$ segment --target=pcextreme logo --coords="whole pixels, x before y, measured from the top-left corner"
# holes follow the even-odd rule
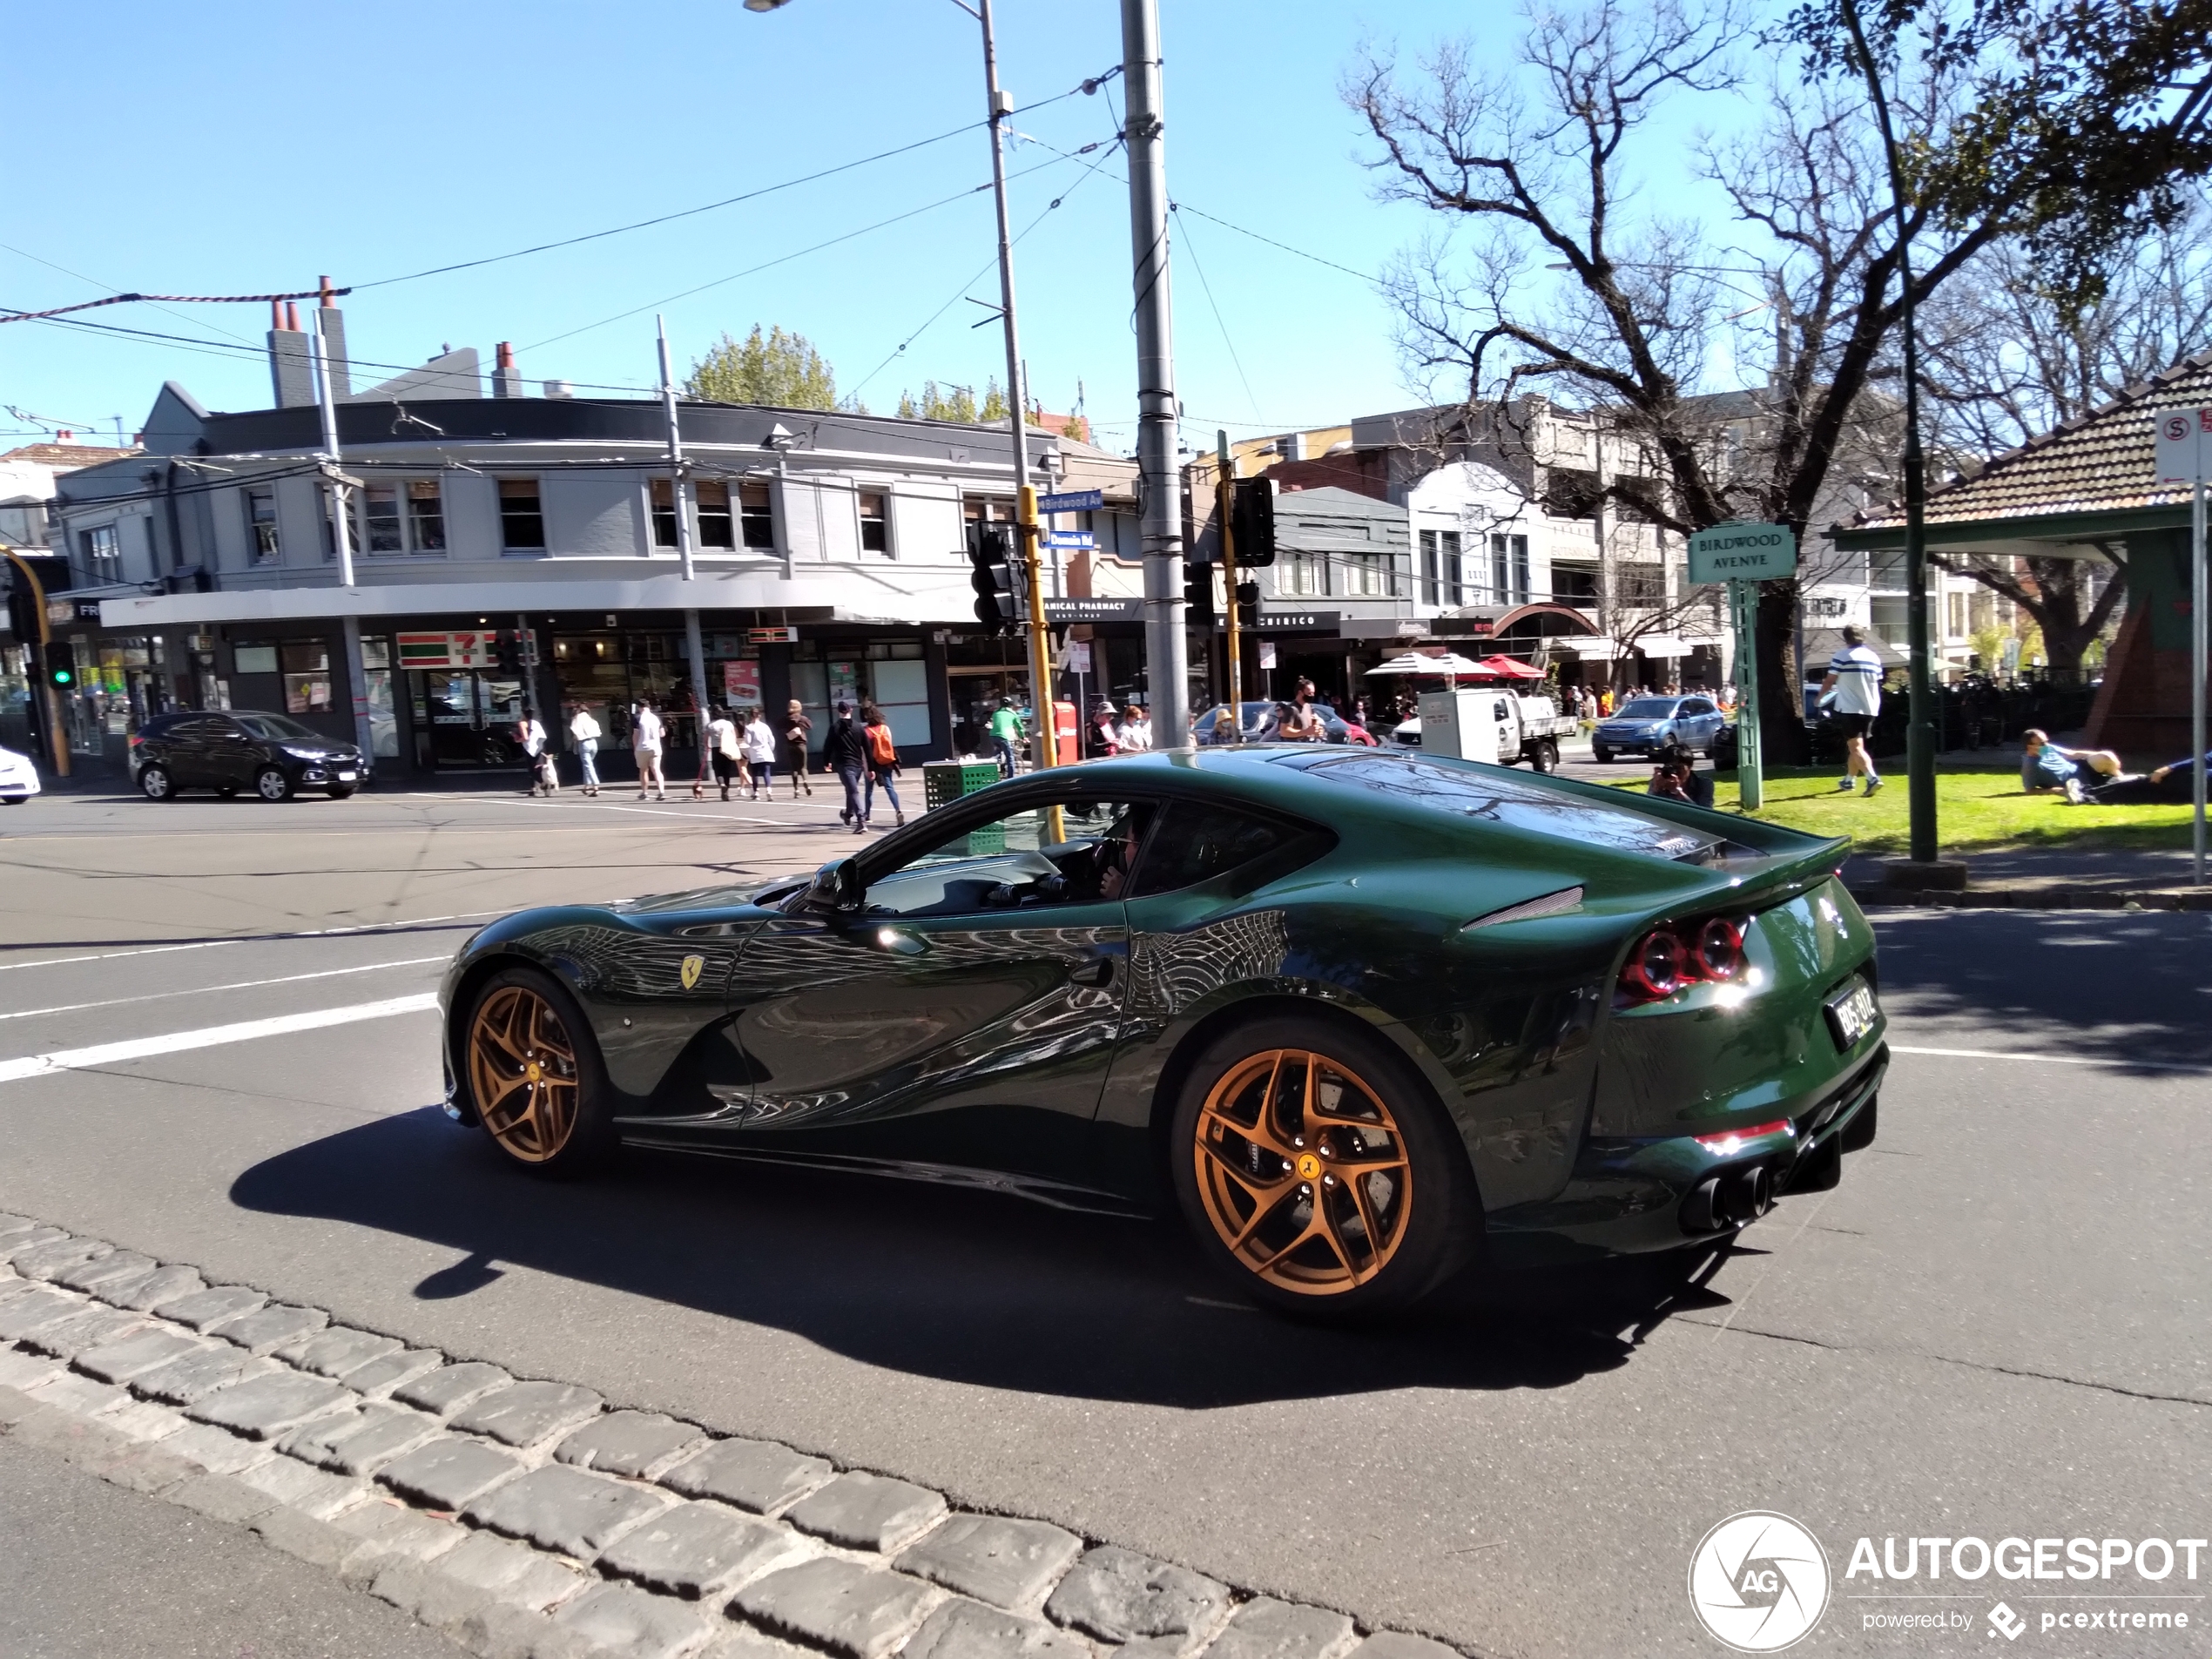
[[[1730,1648],[1746,1653],[1772,1653],[1791,1646],[1814,1629],[1828,1604],[1831,1585],[1828,1561],[1817,1541],[1795,1520],[1772,1512],[1749,1511],[1730,1516],[1710,1530],[1693,1553],[1688,1584],[1693,1609],[1708,1633]]]

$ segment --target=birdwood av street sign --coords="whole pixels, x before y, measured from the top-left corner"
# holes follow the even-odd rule
[[[1730,522],[1694,532],[1688,538],[1690,583],[1696,585],[1728,581],[1756,581],[1789,577],[1797,570],[1796,535],[1785,525]]]

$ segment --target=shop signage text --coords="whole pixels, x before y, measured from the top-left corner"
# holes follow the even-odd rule
[[[796,643],[799,636],[797,626],[751,627],[745,631],[746,643],[755,644]]]
[[[1264,609],[1258,611],[1255,626],[1257,631],[1336,631],[1339,625],[1341,613],[1334,611],[1306,610],[1269,610]],[[1217,618],[1217,631],[1225,630],[1225,619]]]
[[[1143,602],[1138,598],[1083,598],[1049,599],[1044,602],[1048,623],[1075,623],[1141,619]]]

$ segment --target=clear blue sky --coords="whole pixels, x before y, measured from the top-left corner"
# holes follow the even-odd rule
[[[799,0],[764,17],[728,0],[612,5],[401,0],[305,6],[226,2],[217,6],[31,7],[11,14],[10,89],[0,304],[32,310],[125,290],[214,294],[370,282],[699,205],[979,120],[982,78],[975,25],[945,0]],[[980,128],[893,160],[670,225],[470,271],[367,289],[343,301],[354,357],[406,366],[453,346],[516,342],[525,378],[645,387],[653,376],[653,309],[662,300],[680,369],[724,331],[776,323],[806,334],[876,411],[927,378],[977,386],[1003,366],[999,334],[961,294],[995,295],[988,191],[813,253],[800,250],[988,181],[988,143]],[[1460,31],[1507,51],[1518,21],[1507,8],[1424,0],[1163,0],[1170,192],[1179,200],[1368,273],[1425,228],[1413,209],[1375,203],[1359,131],[1335,87],[1363,38],[1415,47]],[[1408,404],[1381,299],[1356,278],[1186,216],[1174,270],[1178,379],[1190,440],[1345,419]],[[1040,145],[1020,144],[1010,159],[1015,227],[1018,292],[1033,393],[1049,410],[1072,408],[1081,381],[1103,442],[1125,446],[1134,410],[1128,219],[1118,154],[1091,175]],[[0,401],[51,419],[135,428],[165,377],[181,381],[212,408],[266,407],[270,381],[261,356],[22,322],[0,327]],[[1119,64],[1118,7],[1107,0],[1000,0],[1001,78],[1026,105]],[[267,307],[126,307],[85,314],[94,321],[259,347]],[[1119,82],[1025,113],[1017,125],[1063,152],[1112,136]],[[948,300],[954,305],[889,367],[878,368]],[[794,253],[799,256],[678,300],[667,297]]]

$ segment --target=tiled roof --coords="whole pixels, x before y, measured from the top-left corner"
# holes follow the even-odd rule
[[[0,462],[18,462],[68,470],[114,461],[138,452],[135,448],[125,449],[111,447],[42,442],[20,447],[0,455]]]
[[[2126,391],[2103,406],[1989,462],[1977,475],[1929,490],[1925,521],[1932,526],[2188,506],[2191,491],[2187,485],[2157,484],[2151,421],[2155,411],[2212,406],[2212,350],[2196,354]],[[1857,515],[1845,529],[1901,529],[1905,519],[1901,502],[1893,502]]]

